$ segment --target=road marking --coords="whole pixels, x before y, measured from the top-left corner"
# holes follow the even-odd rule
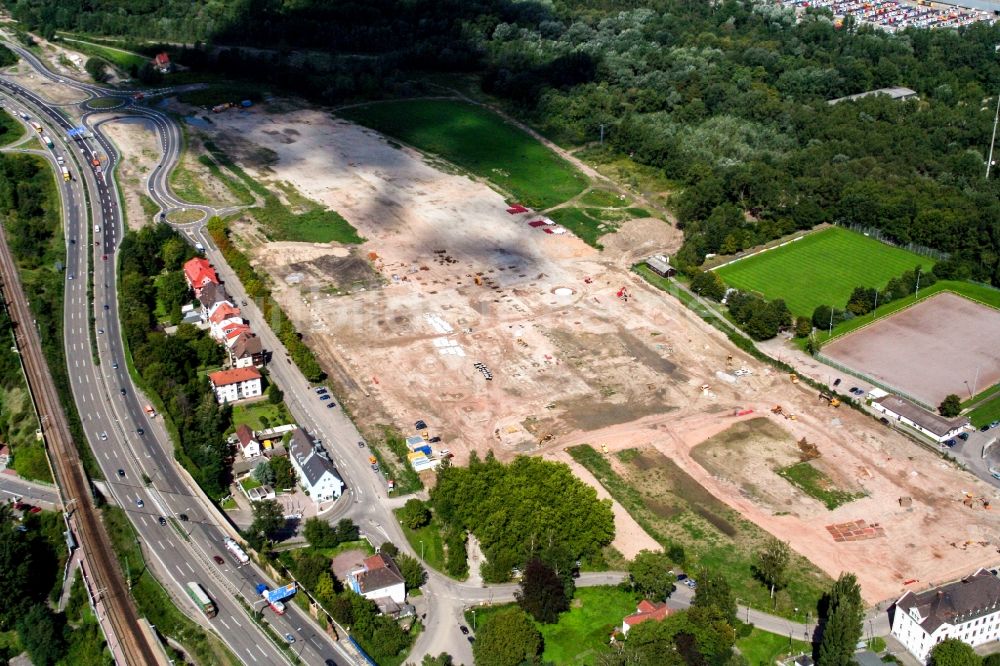
[[[180,575],[183,577],[184,576],[183,572],[178,565],[175,564],[175,567]]]
[[[256,645],[257,649],[261,652],[261,654],[267,657],[267,653],[259,646],[261,645]]]
[[[157,542],[159,546],[161,551],[165,550],[161,540],[157,540]]]
[[[189,562],[186,561],[185,563],[193,575],[195,572],[195,571]]]
[[[233,618],[233,622],[238,626],[242,627],[242,625],[234,616]]]
[[[220,618],[219,620],[227,630],[231,630],[230,626],[226,622],[224,619]]]
[[[258,662],[256,658],[250,650],[251,649],[247,648],[247,653],[254,662]],[[258,648],[259,650],[259,645]]]

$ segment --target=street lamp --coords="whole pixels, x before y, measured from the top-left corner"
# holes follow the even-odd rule
[[[421,550],[421,560],[425,559],[424,558],[424,544],[423,540],[420,540]]]
[[[473,620],[474,630],[475,632],[476,630],[476,610],[472,609]]]

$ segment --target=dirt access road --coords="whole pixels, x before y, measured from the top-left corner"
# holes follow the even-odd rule
[[[958,501],[962,489],[982,497],[992,491],[894,434],[873,430],[869,419],[847,409],[831,410],[811,392],[736,352],[724,337],[673,299],[645,284],[627,268],[637,257],[678,248],[681,234],[665,224],[640,221],[625,224],[600,253],[568,234],[550,235],[527,225],[533,215],[508,215],[503,199],[484,185],[440,167],[368,130],[335,119],[317,110],[286,109],[279,113],[258,108],[213,117],[212,136],[256,178],[290,188],[341,213],[368,240],[358,248],[332,244],[270,243],[249,220],[236,225],[256,266],[273,276],[276,296],[346,392],[345,398],[361,424],[391,423],[405,431],[421,418],[462,463],[472,450],[493,450],[500,456],[558,450],[575,443],[606,444],[611,450],[648,445],[673,458],[716,496],[791,545],[835,578],[843,569],[859,572],[866,600],[879,600],[898,594],[905,580],[940,581],[996,560],[996,512],[966,510]],[[745,481],[717,478],[690,456],[693,447],[732,426],[738,407],[762,413],[781,403],[799,419],[777,423],[793,442],[804,435],[822,451],[824,469],[839,486],[862,489],[868,496],[832,511],[799,492],[788,507],[743,493]],[[858,519],[880,524],[887,536],[864,542],[836,543],[824,526]],[[731,383],[717,377],[730,357],[753,373]],[[750,467],[758,485],[789,485],[768,466]],[[490,381],[473,364],[484,363],[493,377]],[[913,498],[908,511],[899,506],[900,497]],[[636,535],[636,546],[650,544]]]

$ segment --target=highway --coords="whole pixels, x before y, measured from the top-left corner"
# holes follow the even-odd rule
[[[65,200],[67,245],[64,343],[74,397],[88,439],[116,502],[126,511],[137,532],[147,559],[185,613],[218,633],[244,664],[280,664],[288,661],[284,653],[253,622],[237,597],[260,610],[262,603],[253,590],[258,582],[274,585],[254,566],[236,567],[223,548],[221,539],[229,533],[219,513],[191,488],[195,483],[180,471],[172,458],[172,447],[159,419],[150,420],[143,410],[144,403],[128,375],[118,321],[114,255],[123,233],[118,196],[112,175],[118,156],[111,142],[94,130],[94,139],[72,142],[68,149],[56,148],[64,156],[80,154],[82,168],[67,158],[75,179],[60,189]],[[297,639],[291,648],[307,663],[353,664],[345,650],[329,638],[292,603],[283,617],[264,609],[268,621],[280,635],[290,634]],[[54,106],[16,84],[0,78],[0,88],[46,128],[46,133],[61,144],[72,125]],[[182,590],[188,580],[201,582],[220,610],[212,621],[200,615]],[[89,317],[95,316],[100,365],[92,360]],[[94,303],[87,298],[88,258],[92,258],[94,273]],[[94,95],[119,94],[99,88],[76,84]],[[7,45],[38,68],[37,60],[15,45]],[[92,218],[88,221],[83,189],[89,193]],[[101,175],[88,166],[92,158],[101,161]],[[220,554],[227,564],[217,566],[211,556]],[[172,517],[165,527],[158,523],[159,516]],[[142,481],[144,473],[153,481],[148,487]],[[181,513],[190,519],[184,523],[178,519]]]

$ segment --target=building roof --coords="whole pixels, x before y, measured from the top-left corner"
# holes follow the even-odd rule
[[[255,441],[253,431],[245,424],[241,424],[236,427],[235,433],[242,447],[246,448],[251,442]]]
[[[236,368],[210,373],[209,378],[212,384],[217,387],[224,386],[261,378],[260,372],[255,367],[248,367],[244,368]]]
[[[217,324],[233,317],[240,317],[241,313],[240,309],[231,305],[226,302],[224,302],[217,305],[209,318],[212,323]]]
[[[623,623],[631,627],[648,620],[655,620],[660,621],[667,617],[671,611],[664,602],[652,602],[644,599],[638,603],[637,612],[623,619]]]
[[[378,553],[363,560],[364,570],[355,573],[361,593],[367,593],[387,588],[405,582],[397,566],[390,556],[383,553]]]
[[[343,481],[327,453],[320,447],[315,446],[307,433],[300,428],[296,428],[292,433],[289,449],[290,457],[295,460],[310,487],[315,486],[328,471],[343,485]]]
[[[214,269],[206,259],[200,257],[196,257],[185,262],[183,269],[188,282],[196,287],[199,287],[207,282],[218,284],[219,280],[217,275]]]
[[[834,99],[828,101],[828,104],[836,104],[843,101],[852,101],[870,96],[885,95],[893,99],[906,99],[917,96],[917,92],[911,89],[903,87],[887,87]]]
[[[226,303],[233,304],[223,283],[209,283],[203,287],[199,296],[198,300],[205,309],[210,310],[216,303]]]
[[[930,635],[943,624],[960,624],[997,611],[1000,606],[1000,580],[986,569],[981,569],[967,578],[919,593],[907,592],[897,602],[897,610],[908,613],[915,608],[923,620],[919,625]]]
[[[155,56],[155,61],[158,65],[162,65],[169,64],[170,60],[169,55],[165,52],[161,52]]]
[[[660,273],[667,273],[671,268],[668,258],[664,255],[655,255],[646,259],[645,262],[649,267]]]
[[[260,339],[251,333],[247,332],[242,332],[233,345],[233,353],[236,358],[242,358],[251,357],[255,355],[262,354],[263,351]]]
[[[224,335],[227,347],[232,347],[240,336],[251,332],[249,326],[241,322],[233,322],[235,323],[225,325],[223,328]]]
[[[937,436],[943,436],[956,429],[963,427],[969,423],[968,418],[948,419],[925,409],[903,398],[890,394],[875,401],[888,410],[913,422]]]

